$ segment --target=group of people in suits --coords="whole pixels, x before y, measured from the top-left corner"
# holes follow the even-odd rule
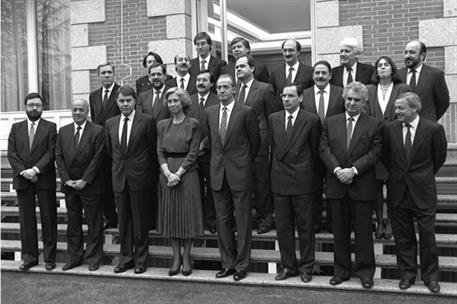
[[[27,270],[39,263],[34,202],[37,194],[42,216],[45,266],[49,271],[55,268],[56,237],[55,158],[68,210],[68,259],[62,270],[68,270],[87,262],[91,271],[97,270],[102,261],[104,215],[107,229],[119,225],[120,256],[114,272],[119,273],[131,269],[142,274],[147,268],[149,229],[156,229],[169,239],[175,256],[168,275],[190,275],[192,271],[191,251],[192,239],[202,234],[204,226],[212,233],[217,232],[222,267],[215,278],[232,276],[236,282],[246,277],[250,261],[252,230],[251,208],[255,207],[259,234],[268,232],[275,221],[281,257],[280,270],[274,279],[283,280],[298,274],[304,283],[311,282],[315,256],[315,233],[321,229],[322,193],[327,197],[327,229],[334,234],[334,273],[329,284],[337,285],[353,276],[360,278],[362,287],[372,288],[375,268],[372,231],[372,213],[375,208],[377,215],[376,237],[395,237],[401,290],[414,284],[417,266],[416,238],[413,224],[416,220],[419,226],[421,272],[425,283],[432,292],[439,292],[438,257],[434,232],[434,215],[436,211],[436,188],[434,175],[445,161],[447,145],[443,127],[436,122],[449,107],[449,95],[442,71],[425,65],[426,47],[421,41],[410,41],[405,48],[405,68],[399,70],[389,56],[381,56],[373,66],[357,62],[362,47],[355,38],[344,38],[340,44],[340,66],[332,69],[328,61],[317,61],[312,68],[299,61],[301,44],[293,38],[282,43],[284,63],[270,72],[250,55],[250,43],[240,36],[232,41],[233,63],[228,64],[210,54],[212,43],[210,36],[203,32],[197,34],[194,41],[198,56],[193,59],[182,53],[175,56],[177,77],[170,79],[159,55],[150,51],[142,61],[149,75],[136,80],[136,91],[129,86],[119,86],[114,82],[115,66],[107,62],[97,68],[103,86],[90,95],[90,103],[79,98],[72,103],[71,110],[74,122],[61,128],[57,136],[56,125],[41,118],[44,100],[37,92],[27,95],[25,102],[28,119],[12,126],[8,144],[8,157],[15,173],[14,182],[19,201],[23,263],[20,269]],[[383,221],[383,189],[386,185],[390,219]],[[88,226],[87,246],[83,251],[82,209]],[[351,230],[355,235],[355,265],[351,261]],[[295,228],[298,233],[299,260],[296,256]]]

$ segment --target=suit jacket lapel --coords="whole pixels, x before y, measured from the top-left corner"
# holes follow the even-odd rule
[[[420,94],[422,90],[425,86],[425,84],[429,81],[429,77],[430,75],[426,66],[423,64],[416,87],[416,93],[419,94]]]
[[[35,134],[31,150],[29,151],[32,153],[36,147],[37,145],[41,140],[45,133],[42,119],[41,118],[36,128]],[[27,129],[26,135],[28,138],[28,131]],[[27,122],[26,124],[26,130],[28,127]]]
[[[257,94],[258,86],[256,82],[256,80],[254,80],[251,84],[251,86],[249,90],[247,97],[246,95],[245,103],[246,105],[252,107],[254,102],[257,99],[255,98]]]
[[[350,145],[348,151],[348,155],[350,155],[354,148],[357,144],[363,132],[365,123],[366,122],[366,118],[364,113],[361,113],[354,127],[354,128],[351,139]]]
[[[336,90],[332,89],[333,88],[329,85],[330,92],[329,97],[328,105],[327,110],[325,117],[329,117],[328,116],[329,113],[333,113],[333,110],[336,105],[336,101],[337,101],[339,96],[336,94]],[[314,102],[314,106],[315,108],[315,104]],[[317,108],[316,111],[317,113]]]
[[[227,143],[229,139],[233,129],[237,122],[239,115],[238,115],[241,108],[241,105],[235,102],[234,106],[233,107],[232,112],[230,115],[230,117],[228,123],[227,130],[225,138],[225,142],[223,144]]]
[[[416,132],[415,133],[414,139],[411,150],[411,154],[409,158],[408,167],[409,167],[416,154],[420,147],[425,137],[424,134],[425,131],[423,123],[421,118],[419,118],[419,120]]]
[[[315,100],[315,95],[316,93],[313,86],[312,90],[310,90],[304,94],[303,101],[304,102],[309,102],[309,104],[308,108],[312,110],[313,113],[318,114],[318,111],[316,107]],[[327,113],[330,108],[330,103],[329,101],[329,106],[327,111]]]
[[[398,94],[399,86],[394,84],[385,110],[384,115],[389,121],[391,121],[395,118],[393,112],[394,114],[394,105]]]
[[[299,111],[297,115],[297,117],[292,127],[292,133],[289,137],[285,136],[286,140],[286,144],[284,146],[283,144],[283,148],[281,151],[280,158],[281,160],[290,149],[293,144],[296,140],[301,131],[306,124],[306,121],[303,116],[303,110],[299,108]],[[285,118],[283,115],[283,119],[285,122]],[[284,124],[283,129],[285,128]]]
[[[132,125],[129,138],[128,141],[127,147],[127,151],[125,151],[125,155],[128,155],[128,153],[131,149],[131,147],[135,139],[139,132],[138,133],[139,128],[139,124],[140,124],[142,119],[139,115],[139,113],[135,113],[135,115],[132,122]]]

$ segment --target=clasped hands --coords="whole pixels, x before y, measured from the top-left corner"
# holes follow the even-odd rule
[[[168,182],[167,185],[168,187],[172,187],[177,185],[180,181],[180,177],[175,173],[169,172],[166,176]]]
[[[352,168],[346,168],[342,169],[338,169],[335,173],[336,177],[338,178],[340,182],[346,185],[350,185],[352,183],[355,176],[355,174]]]
[[[73,188],[78,191],[81,191],[87,184],[87,182],[81,179],[77,180],[70,180],[65,183],[65,185]]]
[[[32,168],[24,170],[21,173],[20,171],[20,175],[29,180],[33,183],[36,183],[38,179],[37,172]]]

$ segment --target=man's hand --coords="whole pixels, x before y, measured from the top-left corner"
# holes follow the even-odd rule
[[[74,189],[80,191],[84,189],[87,184],[87,182],[81,179],[77,180],[76,180],[74,184]]]
[[[20,173],[20,175],[29,180],[33,182],[32,179],[33,178],[37,176],[37,172],[32,168],[24,170]]]
[[[339,180],[344,184],[348,185],[352,183],[353,179],[355,176],[355,174],[352,168],[344,168],[346,169],[341,169],[336,172],[336,175]]]

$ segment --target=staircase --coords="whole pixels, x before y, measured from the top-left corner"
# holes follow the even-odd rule
[[[215,284],[240,284],[250,286],[278,287],[349,291],[420,295],[428,297],[457,297],[457,143],[448,147],[448,160],[437,176],[438,192],[438,204],[436,220],[436,236],[440,254],[441,293],[437,295],[431,294],[422,283],[418,282],[405,292],[398,289],[398,275],[393,238],[389,240],[374,240],[377,270],[373,289],[367,291],[362,288],[358,279],[354,279],[337,286],[330,286],[329,282],[333,269],[333,235],[328,233],[316,233],[316,265],[313,280],[305,285],[298,277],[282,281],[274,281],[280,257],[275,231],[260,235],[253,232],[253,248],[251,256],[251,264],[247,278],[239,282],[234,282],[232,278],[215,279],[214,275],[220,267],[220,258],[217,246],[217,236],[207,231],[195,243],[192,252],[194,263],[194,271],[190,277],[179,275],[169,278],[167,273],[172,256],[172,252],[167,240],[154,231],[150,231],[149,267],[146,273],[137,276],[132,270],[122,274],[114,274],[113,270],[119,252],[118,229],[105,230],[104,264],[97,272],[89,272],[85,264],[64,273],[68,275],[117,277],[150,280],[159,280],[188,281]],[[19,271],[21,243],[16,194],[12,189],[12,174],[6,157],[6,153],[2,151],[1,158],[2,169],[1,184],[1,272]],[[57,192],[58,207],[58,221],[57,268],[51,272],[45,272],[43,263],[31,269],[31,272],[52,274],[62,273],[61,268],[65,262],[66,238],[66,211],[63,193]],[[39,223],[39,234],[42,229]],[[84,233],[88,230],[84,225]]]

